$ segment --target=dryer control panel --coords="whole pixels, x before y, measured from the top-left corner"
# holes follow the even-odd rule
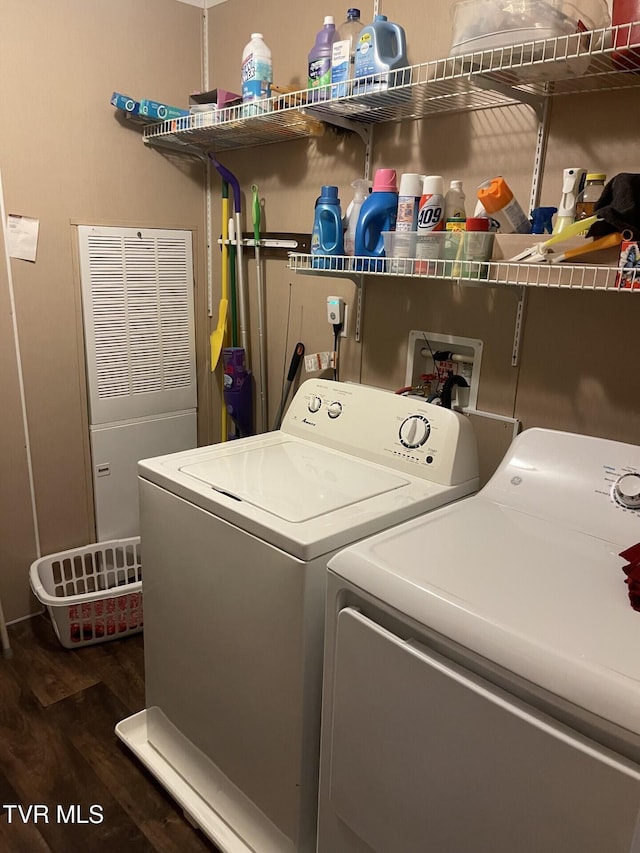
[[[621,475],[615,480],[612,489],[613,498],[623,507],[629,509],[640,509],[640,474],[636,472],[629,472]]]
[[[525,431],[514,440],[508,453],[492,478],[482,491],[487,498],[540,517],[550,519],[601,538],[616,541],[640,538],[640,447],[600,438],[544,429],[533,428]]]
[[[617,466],[606,464],[604,466],[603,488],[597,491],[601,494],[606,495],[614,505],[622,509],[636,511],[640,510],[640,466],[636,467],[627,465]]]
[[[468,418],[456,412],[425,402],[422,398],[405,397],[386,390],[355,384],[316,379],[311,379],[302,384],[291,403],[282,423],[281,431],[375,462],[431,480],[442,485],[453,485],[478,478],[478,464],[475,434]]]

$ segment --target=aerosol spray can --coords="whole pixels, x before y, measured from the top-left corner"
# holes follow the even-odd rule
[[[478,187],[477,198],[490,218],[498,221],[501,233],[530,233],[530,222],[511,190],[502,176],[498,176],[485,182]]]
[[[417,230],[418,213],[423,192],[423,176],[416,173],[403,173],[400,179],[397,214],[396,221],[396,231],[413,231]]]

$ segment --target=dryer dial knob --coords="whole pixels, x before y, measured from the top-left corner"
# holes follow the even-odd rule
[[[308,405],[308,410],[313,413],[318,412],[322,405],[322,401],[319,396],[313,395],[310,399]]]
[[[428,419],[421,415],[411,415],[404,420],[399,429],[399,439],[402,445],[410,449],[414,449],[423,445],[427,440],[430,434],[431,429]]]
[[[625,508],[636,509],[640,508],[640,474],[634,473],[628,473],[619,477],[613,487],[613,495],[615,500]]]
[[[330,418],[334,419],[340,416],[342,412],[342,403],[335,401],[328,406],[328,414]]]

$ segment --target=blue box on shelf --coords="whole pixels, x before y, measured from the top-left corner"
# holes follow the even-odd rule
[[[176,118],[189,115],[189,110],[175,107],[147,99],[141,99],[139,112],[141,116],[160,121]]]
[[[110,102],[116,108],[136,116],[139,115],[140,107],[140,103],[127,95],[121,94],[117,92],[114,92],[111,97]]]

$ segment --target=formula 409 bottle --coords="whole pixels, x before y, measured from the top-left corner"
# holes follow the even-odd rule
[[[438,232],[444,231],[444,181],[442,176],[432,175],[424,178],[422,195],[419,208],[417,230],[416,258],[435,260],[441,257],[444,246],[444,239]],[[422,273],[434,273],[437,268],[435,264],[429,264],[422,260],[416,267],[416,271]]]

